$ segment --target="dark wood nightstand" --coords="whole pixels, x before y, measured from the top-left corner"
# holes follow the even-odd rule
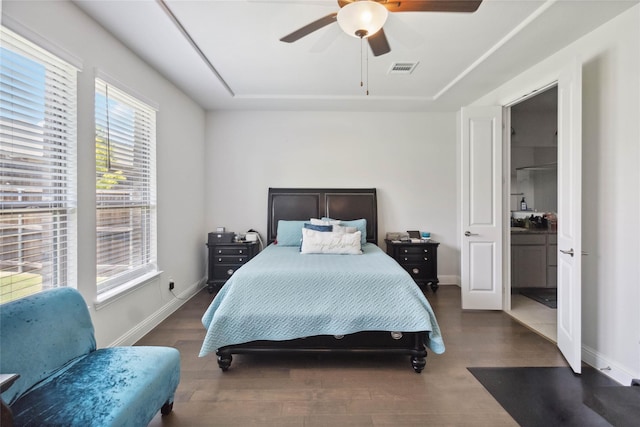
[[[209,251],[208,264],[208,278],[207,285],[209,293],[213,293],[216,289],[220,289],[228,279],[232,276],[235,271],[252,258],[259,252],[259,246],[258,242],[231,242],[229,243],[206,243]]]
[[[412,277],[417,284],[423,286],[428,284],[435,293],[438,288],[437,265],[437,250],[439,243],[431,240],[421,241],[416,243],[393,241],[385,239],[387,254],[396,260]]]

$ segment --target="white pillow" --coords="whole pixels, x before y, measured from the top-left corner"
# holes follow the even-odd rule
[[[361,234],[359,230],[354,233],[326,232],[321,232],[309,229],[303,229],[302,232],[303,235],[301,248],[300,252],[304,254],[322,253],[323,254],[362,254],[361,245]]]
[[[316,218],[310,218],[310,223],[313,225],[340,225],[340,220],[319,219]]]
[[[358,231],[356,227],[352,227],[340,225],[333,225],[333,229],[332,230],[333,232],[342,233],[354,233]]]

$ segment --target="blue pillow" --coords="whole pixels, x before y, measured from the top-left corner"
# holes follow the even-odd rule
[[[340,220],[340,225],[354,227],[359,231],[361,231],[361,244],[363,245],[367,243],[367,234],[366,232],[367,228],[367,224],[366,219],[361,219],[344,221],[346,220]],[[323,217],[322,220],[327,220],[328,222],[332,218]]]
[[[308,223],[304,223],[304,228],[310,229],[315,231],[324,232],[332,232],[333,230],[333,225],[317,225]]]
[[[302,228],[304,227],[305,221],[286,220],[279,220],[278,222],[276,238],[277,244],[281,246],[299,246],[301,242],[302,238]]]

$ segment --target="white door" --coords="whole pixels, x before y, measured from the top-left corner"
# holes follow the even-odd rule
[[[461,170],[461,240],[461,283],[462,309],[502,310],[502,222],[503,214],[502,191],[503,186],[502,175],[502,108],[497,106],[489,107],[466,107],[461,110],[462,161]]]
[[[581,133],[582,103],[581,91],[582,81],[581,66],[577,61],[561,72],[558,82],[558,248],[558,296],[557,327],[558,347],[576,374],[581,372],[581,258],[582,251],[581,238],[581,188],[582,176],[581,171],[582,137]]]

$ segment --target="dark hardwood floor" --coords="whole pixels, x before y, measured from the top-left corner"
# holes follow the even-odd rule
[[[565,361],[553,343],[532,332],[501,311],[489,312],[461,311],[460,306],[460,289],[455,286],[442,286],[436,294],[426,293],[440,324],[447,351],[443,355],[428,354],[426,367],[421,375],[412,370],[408,356],[279,356],[235,355],[230,370],[224,373],[218,368],[215,356],[197,357],[205,332],[200,320],[213,297],[203,290],[136,344],[172,346],[180,350],[182,369],[173,412],[167,417],[155,416],[150,426],[425,426],[507,426],[518,425],[474,377],[466,367],[566,366]]]

